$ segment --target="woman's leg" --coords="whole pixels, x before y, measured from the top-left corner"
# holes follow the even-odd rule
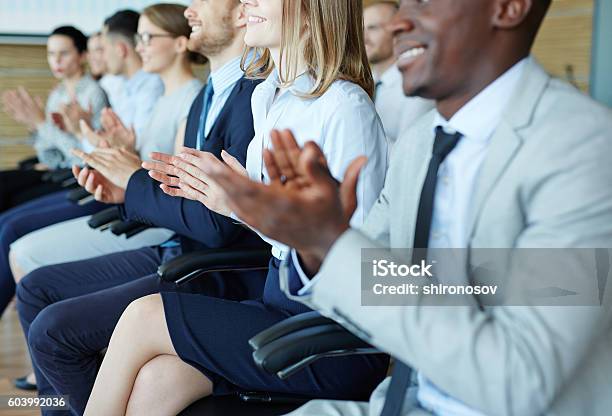
[[[212,384],[201,372],[174,355],[164,354],[154,358],[144,365],[139,371],[131,393],[127,407],[126,415],[148,415],[153,416],[176,415],[192,403],[212,393]]]
[[[156,357],[164,354],[173,356],[177,356],[170,337],[166,322],[162,300],[159,294],[144,297],[131,303],[125,311],[114,330],[107,352],[97,377],[85,411],[85,415],[99,415],[103,416],[125,414],[140,370],[149,362]],[[203,392],[209,394],[212,390],[212,383],[202,374],[200,382],[208,388]],[[134,397],[134,401],[142,403],[143,399]]]

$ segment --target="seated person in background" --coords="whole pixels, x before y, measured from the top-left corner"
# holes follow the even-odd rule
[[[125,80],[122,76],[109,74],[104,53],[104,42],[102,32],[97,32],[89,37],[88,44],[88,64],[92,77],[97,80],[99,84],[105,92],[111,107],[120,91]]]
[[[279,288],[278,265],[289,254],[285,245],[268,239],[273,247],[263,298],[239,302],[215,298],[203,293],[180,293],[175,290],[143,297],[129,306],[117,324],[86,409],[86,415],[133,414],[156,414],[175,415],[192,402],[204,396],[232,394],[238,391],[266,391],[316,397],[355,399],[368,397],[372,388],[386,375],[388,360],[383,356],[336,358],[317,364],[285,381],[259,370],[254,363],[248,339],[265,328],[290,316],[310,311],[305,307],[286,298]],[[361,224],[383,186],[386,169],[386,141],[383,129],[371,99],[374,87],[363,44],[362,0],[330,1],[311,0],[265,1],[243,0],[249,20],[245,40],[248,46],[263,51],[259,60],[246,59],[248,76],[268,77],[253,93],[253,112],[255,135],[247,152],[246,169],[226,159],[239,176],[267,182],[269,172],[264,169],[264,161],[274,128],[293,128],[300,143],[313,138],[321,145],[334,177],[341,178],[351,160],[363,153],[370,157],[358,188],[360,205],[350,220],[356,227]],[[36,345],[43,336],[56,332],[36,319],[30,329],[30,346],[37,364],[43,362],[45,375],[60,356],[39,352],[58,350],[55,346]],[[207,153],[190,151],[170,160],[179,168],[162,171],[173,175],[200,165],[224,164]],[[232,216],[218,188],[210,187],[200,202],[226,217]],[[190,197],[190,188],[167,176],[154,174],[164,181],[164,191]],[[66,314],[70,307],[52,310],[57,304],[46,308],[38,317],[59,323],[54,317]],[[26,283],[29,276],[22,281],[24,295],[31,291]],[[69,378],[75,371],[65,371],[62,378]],[[326,54],[314,53],[325,48]]]
[[[398,10],[398,0],[366,0],[364,11],[364,35],[366,51],[375,81],[375,96],[374,101],[387,136],[390,152],[392,146],[415,121],[434,107],[433,101],[418,97],[407,97],[403,94],[402,77],[396,63],[397,58],[393,52],[393,34],[389,26],[392,18]]]
[[[159,76],[142,71],[142,60],[136,51],[134,38],[138,29],[139,14],[130,10],[118,12],[106,20],[105,33],[107,40],[104,50],[109,71],[115,74],[121,74],[128,79],[124,85],[124,90],[114,103],[119,106],[112,111],[104,108],[99,119],[111,119],[113,126],[117,125],[116,118],[120,118],[125,125],[134,129],[141,136],[150,125],[151,114],[164,88]],[[63,190],[22,204],[0,215],[0,315],[14,295],[14,283],[8,261],[9,245],[19,238],[31,232],[56,223],[93,214],[108,206],[95,202],[83,205],[74,204],[65,198],[69,191]],[[75,130],[79,129],[80,120],[86,120],[80,114],[88,113],[82,108],[88,108],[89,104],[81,106],[77,103],[70,102],[71,110],[65,112],[64,124]],[[173,149],[175,130],[168,133],[166,149]],[[5,183],[4,173],[0,173],[0,189],[6,186],[16,187],[12,182]],[[104,97],[104,93],[91,78],[87,77],[89,84]],[[71,154],[67,166],[77,163],[81,160]],[[172,126],[180,128],[173,123],[154,133],[172,130]],[[163,120],[173,116],[179,118],[179,114],[173,111],[168,113]],[[91,150],[92,146],[89,140],[83,140],[84,146]],[[153,142],[160,143],[165,138],[153,136]],[[186,111],[188,104],[182,101],[182,111]],[[26,172],[18,174],[26,177],[35,173]],[[56,127],[45,126],[53,131],[59,131]],[[181,74],[178,78],[183,79],[190,76]],[[122,134],[125,139],[131,135]],[[101,120],[101,124],[110,124]],[[70,136],[74,141],[77,136]],[[61,137],[67,136],[62,132]],[[175,110],[179,110],[179,103]]]
[[[72,149],[81,147],[81,140],[78,136],[78,127],[67,114],[76,112],[77,117],[87,119],[98,127],[102,110],[107,104],[105,93],[85,70],[87,51],[87,37],[76,28],[69,26],[54,29],[47,42],[47,54],[49,66],[54,76],[61,83],[50,93],[45,109],[39,97],[33,98],[23,87],[3,92],[2,97],[4,111],[17,122],[27,127],[32,133],[39,163],[35,169],[0,171],[0,213],[29,200],[59,190],[61,185],[42,181],[46,171],[69,167],[77,160],[71,153]]]
[[[132,10],[123,10],[116,13],[105,20],[102,34],[104,57],[106,63],[108,74],[122,77],[124,82],[119,89],[119,93],[110,95],[110,103],[113,110],[125,126],[135,129],[136,136],[145,137],[143,134],[149,122],[153,108],[164,91],[164,86],[158,74],[144,72],[142,59],[136,49],[136,37],[140,14]],[[98,142],[90,144],[97,146]],[[93,141],[96,137],[90,137]]]
[[[148,160],[151,152],[174,153],[176,145],[182,146],[189,110],[195,98],[202,88],[202,83],[194,77],[191,64],[204,62],[204,56],[187,50],[191,29],[184,16],[185,6],[168,4],[157,4],[143,10],[139,23],[137,50],[143,59],[143,71],[159,74],[164,84],[164,94],[156,103],[142,137],[138,137],[118,120],[116,133],[127,148],[102,149],[97,152],[115,172],[125,172],[125,183],[117,184],[125,190],[131,172],[138,171],[143,160]],[[43,266],[81,260],[107,254],[160,244],[173,235],[173,231],[152,228],[128,239],[124,236],[116,236],[112,233],[93,230],[87,224],[90,217],[86,216],[52,225],[26,235],[11,245],[10,261],[13,275],[16,281],[31,271]],[[81,178],[87,178],[89,171],[86,167],[80,173]],[[105,136],[95,140],[115,141],[113,137]],[[96,134],[85,127],[88,137]]]
[[[178,255],[205,248],[264,247],[260,238],[231,219],[212,212],[198,202],[167,196],[143,168],[130,165],[131,171],[107,164],[104,153],[94,152],[83,156],[88,164],[97,169],[79,177],[82,183],[89,181],[87,188],[105,202],[120,204],[125,217],[172,230],[179,235],[165,244],[101,256],[82,261],[48,266],[35,270],[20,281],[17,296],[18,312],[33,355],[51,353],[34,359],[39,393],[69,392],[71,405],[76,413],[82,414],[98,369],[99,354],[108,344],[112,331],[122,312],[132,300],[163,289],[156,272],[160,265]],[[239,0],[197,1],[184,13],[191,27],[188,48],[209,58],[211,73],[207,86],[195,99],[188,118],[184,144],[188,148],[198,148],[220,157],[223,149],[244,165],[248,146],[254,136],[251,97],[257,81],[246,79],[240,65],[244,49],[245,15]],[[200,284],[185,286],[184,290],[200,290],[210,295],[240,300],[261,297],[266,272],[253,271],[226,275],[212,275]],[[156,49],[171,39],[155,38],[145,50]],[[49,337],[47,330],[58,336]]]
[[[250,181],[220,164],[203,170],[202,176],[208,185],[222,188],[235,214],[268,235],[297,249],[283,268],[281,280],[288,295],[334,319],[397,359],[392,378],[381,384],[369,402],[312,401],[291,416],[440,415],[609,415],[612,404],[612,323],[609,266],[612,241],[612,112],[560,80],[552,79],[529,53],[551,0],[456,0],[423,2],[403,0],[392,25],[406,94],[436,99],[436,110],[418,121],[397,145],[384,188],[363,227],[356,229],[346,221],[355,197],[354,184],[363,160],[356,160],[340,189],[325,166],[322,152],[312,142],[296,152],[290,137],[276,151],[279,163],[267,165],[278,176],[296,180],[266,186]],[[490,297],[416,294],[404,297],[392,307],[362,305],[362,249],[377,247],[379,259],[408,265],[411,261],[387,250],[414,247],[439,253],[443,249],[467,249],[464,262],[454,269],[462,286],[497,284],[503,298],[492,304]],[[491,276],[486,265],[482,269],[475,257],[507,256],[507,251],[529,253]],[[112,338],[108,358],[132,321],[126,311]],[[418,385],[411,384],[411,367],[417,375]],[[384,306],[392,296],[377,299]],[[133,338],[127,349],[140,344]],[[521,295],[518,303],[508,295]]]
[[[93,79],[99,82],[107,72],[106,62],[104,59],[104,53],[102,36],[101,32],[97,32],[89,36],[87,44],[87,60],[89,72]],[[107,91],[107,96],[109,95]]]

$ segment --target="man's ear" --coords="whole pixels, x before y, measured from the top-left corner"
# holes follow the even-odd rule
[[[181,36],[175,39],[175,49],[177,53],[182,54],[180,53],[185,53],[188,49],[188,44],[189,40],[185,36]]]
[[[526,20],[532,9],[534,0],[496,0],[496,3],[494,7],[493,24],[494,27],[502,29],[512,29],[518,27]]]
[[[129,50],[130,48],[127,42],[121,39],[116,42],[115,47],[118,48],[120,56],[124,59],[129,55]]]
[[[235,27],[241,29],[247,26],[247,20],[246,9],[244,4],[241,3],[235,8],[234,13],[234,17]]]

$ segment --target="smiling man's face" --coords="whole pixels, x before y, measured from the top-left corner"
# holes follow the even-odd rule
[[[241,4],[236,0],[193,0],[191,4],[185,11],[185,16],[192,30],[190,37],[188,46],[189,50],[200,53],[205,56],[209,57],[219,53],[231,44],[236,34],[233,20],[236,9]]]
[[[492,1],[488,0],[401,0],[399,11],[392,20],[391,24],[394,34],[394,52],[398,59],[398,66],[403,75],[403,87],[406,95],[435,99],[441,99],[465,87],[480,68],[489,46],[492,27],[491,23]]]

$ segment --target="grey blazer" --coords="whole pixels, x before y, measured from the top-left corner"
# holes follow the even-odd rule
[[[489,415],[608,415],[612,406],[612,291],[607,284],[600,306],[499,306],[399,307],[361,306],[360,263],[361,249],[372,247],[411,247],[420,193],[425,176],[433,143],[433,112],[421,119],[401,140],[395,149],[384,189],[362,229],[348,231],[337,241],[325,261],[310,295],[294,298],[338,321],[379,348],[417,369],[442,390],[472,407]],[[516,92],[493,135],[476,187],[470,229],[469,250],[487,248],[612,247],[612,113],[564,82],[552,78],[534,61],[530,59]],[[558,266],[576,281],[590,279],[594,276],[574,267],[582,260],[570,256]],[[529,265],[517,264],[507,276],[508,281],[521,281],[530,275]],[[286,288],[287,270],[284,266],[280,283]]]

